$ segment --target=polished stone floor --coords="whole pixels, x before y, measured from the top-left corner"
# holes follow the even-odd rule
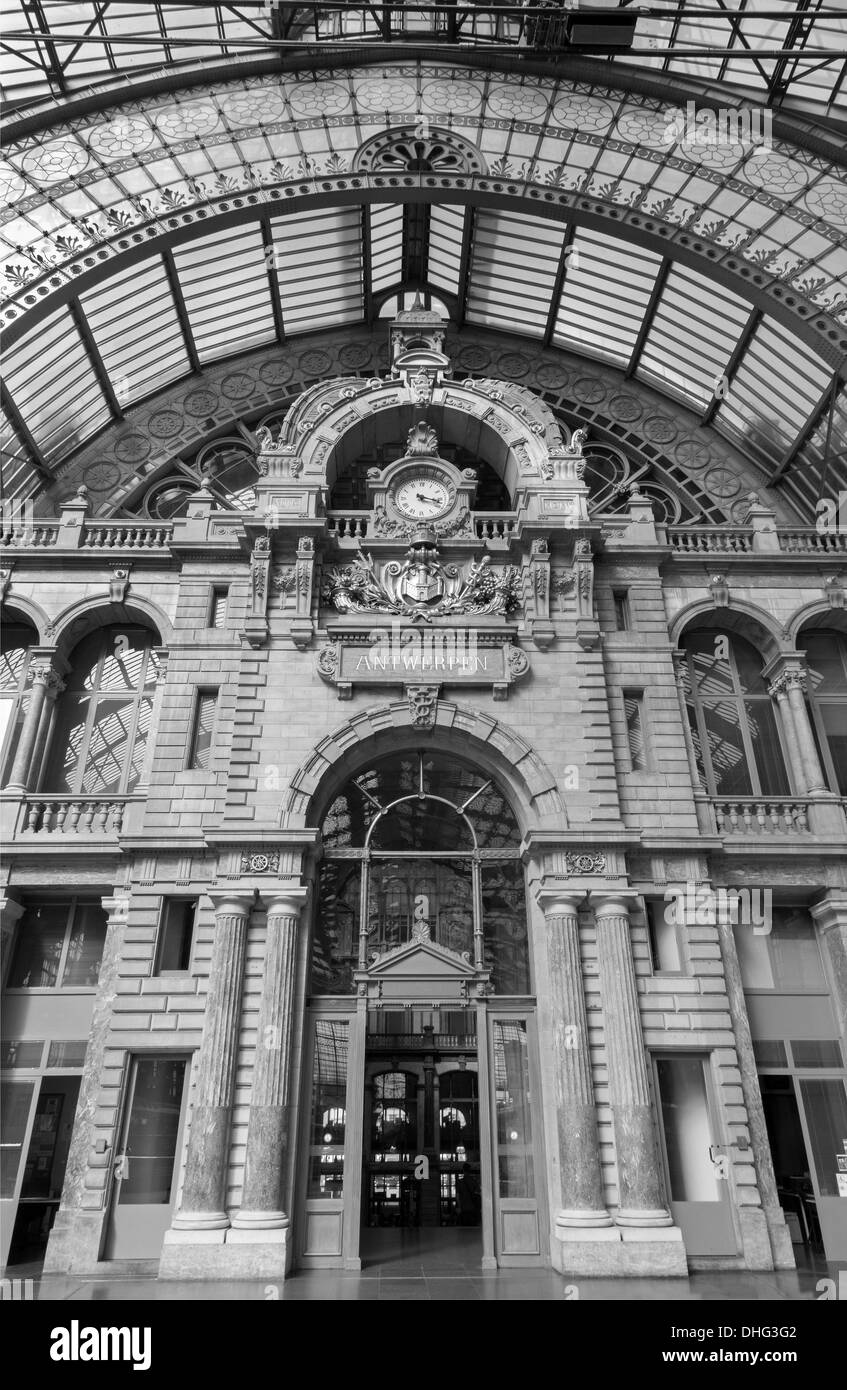
[[[480,1268],[480,1242],[476,1230],[397,1231],[368,1232],[363,1238],[361,1274],[338,1271],[298,1272],[279,1285],[258,1281],[218,1281],[202,1283],[157,1280],[155,1263],[112,1264],[108,1277],[41,1276],[39,1266],[14,1266],[5,1271],[8,1277],[33,1279],[36,1299],[72,1301],[268,1301],[560,1301],[577,1297],[584,1301],[812,1301],[819,1297],[818,1281],[824,1278],[838,1279],[838,1267],[806,1255],[803,1266],[795,1271],[767,1273],[731,1272],[698,1272],[686,1278],[594,1279],[567,1279],[550,1270],[501,1270],[484,1273]]]

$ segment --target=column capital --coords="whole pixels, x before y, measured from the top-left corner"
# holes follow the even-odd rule
[[[577,915],[580,906],[585,902],[587,895],[585,890],[573,887],[565,881],[558,882],[554,879],[546,878],[535,883],[532,889],[533,895],[546,917],[566,915]]]
[[[268,919],[272,916],[299,916],[306,905],[310,894],[310,888],[306,886],[295,886],[288,887],[263,887],[257,890],[259,903],[266,908]]]
[[[130,898],[128,893],[102,896],[101,903],[108,916],[110,925],[117,923],[124,924],[128,916]]]
[[[241,890],[235,889],[212,889],[206,891],[206,896],[212,900],[215,916],[230,915],[248,917],[256,901],[256,889]]]
[[[820,900],[810,906],[809,911],[816,927],[823,932],[838,926],[847,927],[847,890],[839,887],[831,890]]]
[[[786,665],[773,674],[768,686],[768,692],[772,698],[780,698],[787,697],[792,688],[798,688],[804,694],[806,693],[807,679],[807,672],[799,665]]]
[[[638,906],[642,896],[636,889],[625,888],[605,890],[590,890],[590,901],[595,917],[622,916],[628,917],[634,907]]]

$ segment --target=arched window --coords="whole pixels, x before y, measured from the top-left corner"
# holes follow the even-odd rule
[[[687,656],[684,684],[688,716],[700,774],[709,794],[723,796],[777,796],[791,794],[772,700],[762,673],[763,659],[747,639],[715,629],[691,632],[682,640]]]
[[[827,781],[831,790],[847,796],[847,638],[842,634],[834,631],[816,630],[803,635],[800,645],[805,648],[808,671],[808,700],[812,723]]]
[[[4,622],[0,634],[0,774],[0,785],[5,785],[14,760],[14,756],[30,697],[27,682],[30,648],[38,644],[38,636],[34,628],[21,622]]]
[[[100,628],[81,641],[71,656],[71,669],[59,706],[55,736],[53,740],[47,790],[88,795],[118,795],[132,792],[139,782],[151,728],[151,715],[159,662],[153,649],[154,635],[146,629],[124,625]]]
[[[439,753],[417,751],[381,759],[353,778],[330,806],[322,825],[324,853],[312,959],[312,993],[349,994],[353,989],[353,973],[358,961],[409,942],[417,927],[433,941],[490,969],[497,994],[521,995],[530,992],[525,888],[520,853],[521,834],[513,812],[493,781],[469,765]]]

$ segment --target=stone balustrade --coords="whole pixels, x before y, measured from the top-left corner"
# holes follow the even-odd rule
[[[133,549],[137,550],[164,549],[169,547],[173,530],[173,523],[131,522],[87,522],[83,529],[81,544],[82,550],[118,550]]]
[[[330,534],[339,539],[347,538],[351,539],[364,538],[368,532],[368,523],[371,513],[363,510],[354,512],[352,511],[342,512],[331,511],[327,513],[327,528]]]
[[[30,522],[16,521],[0,529],[0,545],[15,548],[37,548],[41,549],[56,546],[60,528],[58,522]]]
[[[52,797],[32,796],[25,797],[18,823],[15,838],[48,835],[61,835],[79,837],[91,836],[95,837],[116,836],[121,832],[128,798],[124,797],[116,798],[104,798],[88,796],[57,795]]]
[[[684,554],[698,554],[753,553],[753,529],[716,527],[714,528],[667,528],[667,539],[673,551]]]
[[[836,531],[819,531],[811,527],[786,529],[780,528],[778,532],[781,550],[787,553],[797,554],[808,553],[827,555],[836,554],[847,555],[847,534]]]
[[[474,518],[476,534],[479,539],[509,539],[517,532],[517,521],[514,516],[504,513],[492,513],[488,514],[476,512]]]
[[[753,798],[729,800],[711,797],[718,833],[726,835],[760,835],[808,833],[808,802],[794,798]]]

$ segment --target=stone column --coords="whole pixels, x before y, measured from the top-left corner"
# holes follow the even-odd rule
[[[233,1101],[247,924],[256,892],[210,892],[215,908],[215,930],[205,1014],[180,1208],[165,1239],[181,1236],[222,1244],[229,1222],[225,1207],[231,1109]]]
[[[66,687],[62,680],[48,682],[39,726],[27,778],[28,789],[32,792],[39,792],[45,770],[45,760],[53,730],[55,726],[56,700]]]
[[[831,993],[842,1036],[847,1040],[847,888],[829,888],[822,900],[811,906],[811,913],[819,938],[831,986]]]
[[[257,1042],[247,1139],[242,1205],[227,1240],[244,1243],[258,1242],[283,1244],[290,1219],[283,1208],[283,1189],[289,1140],[288,1127],[292,1031],[299,920],[309,890],[297,887],[267,893],[267,935],[262,992],[257,1025]]]
[[[805,780],[805,789],[808,794],[827,791],[826,781],[815,744],[805,698],[806,673],[799,669],[790,669],[785,672],[789,704],[793,717]]]
[[[592,1077],[579,938],[578,906],[585,893],[541,887],[536,894],[545,918],[552,1015],[552,1038],[560,1164],[560,1187],[562,1206],[555,1216],[556,1233],[565,1241],[573,1236],[569,1228],[610,1227],[613,1223],[605,1205]]]
[[[673,1221],[664,1203],[658,1152],[649,1093],[648,1078],[631,946],[628,894],[620,893],[595,899],[598,962],[603,1002],[610,1096],[618,1167],[619,1207],[614,1219],[620,1227],[670,1227]]]
[[[774,1269],[790,1269],[795,1265],[790,1236],[778,1198],[775,1178],[739,961],[733,927],[726,914],[718,911],[716,922],[730,1012],[738,1057],[742,1094],[746,1111],[756,1178]],[[755,1223],[758,1212],[748,1207],[739,1210],[745,1248],[755,1254],[756,1240]],[[758,1259],[751,1267],[758,1268],[767,1267]]]
[[[5,986],[7,974],[11,959],[17,924],[25,909],[21,903],[8,894],[8,890],[4,888],[0,892],[0,985]]]
[[[32,693],[18,743],[6,791],[26,792],[29,787],[29,778],[43,709],[48,690],[58,693],[63,687],[60,676],[53,666],[52,655],[34,660],[30,667],[32,682]]]
[[[784,675],[779,677],[768,686],[769,694],[776,700],[779,718],[786,744],[792,777],[790,777],[800,795],[807,790],[805,769],[804,768],[793,715],[789,702],[786,677]]]

